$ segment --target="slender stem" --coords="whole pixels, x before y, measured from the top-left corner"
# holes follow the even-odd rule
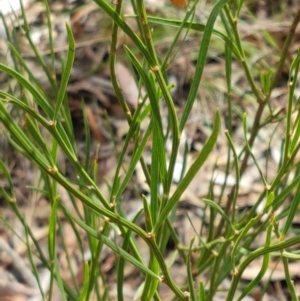
[[[118,100],[124,112],[128,122],[130,125],[130,123],[132,119],[131,113],[125,100],[117,79],[117,77],[115,69],[116,56],[117,42],[119,25],[114,20],[113,24],[112,33],[112,39],[110,47],[110,71],[112,84]],[[115,11],[117,15],[120,15],[122,7],[122,0],[118,0],[116,6]]]
[[[137,0],[137,8],[139,15],[140,22],[142,26],[143,30],[142,34],[144,38],[144,42],[148,51],[150,52],[151,61],[147,61],[150,65],[150,69],[154,74],[161,90],[167,105],[170,117],[172,129],[172,152],[170,157],[170,161],[167,179],[166,183],[164,183],[164,198],[168,199],[168,195],[170,190],[177,154],[179,145],[180,136],[178,119],[170,92],[166,85],[164,77],[162,73],[161,67],[158,62],[158,60],[154,46],[151,31],[148,25],[147,15],[145,9],[144,4],[142,0]]]
[[[292,41],[295,35],[295,32],[299,22],[300,22],[300,5],[299,5],[289,30],[287,37],[283,46],[279,61],[277,65],[277,68],[271,84],[271,87],[270,94],[272,90],[276,85],[281,75],[283,67],[287,57],[288,57],[288,51]]]
[[[258,89],[256,85],[253,77],[249,67],[246,61],[243,47],[241,42],[241,38],[237,27],[237,19],[233,17],[228,7],[228,5],[225,5],[224,8],[225,12],[230,23],[238,50],[239,50],[241,63],[244,69],[246,76],[251,87],[251,89],[253,93],[256,97],[258,103],[263,102],[264,102],[264,98],[260,91]]]
[[[280,77],[290,45],[295,34],[297,26],[300,21],[300,6],[299,6],[295,16],[289,30],[289,32],[283,47],[277,69],[271,85],[269,93],[262,99],[261,94],[257,89],[254,82],[248,67],[244,59],[241,62],[244,68],[247,77],[253,92],[257,96],[258,105],[253,124],[251,128],[250,139],[249,137],[248,144],[251,149],[257,136],[258,132],[261,127],[261,120],[264,110],[265,106],[270,98],[271,93],[278,81]],[[243,50],[240,38],[237,30],[236,23],[233,19],[227,6],[225,6],[225,10],[228,18],[232,26],[235,37],[236,37],[237,45],[243,59],[244,57]],[[250,152],[246,149],[245,154],[241,163],[240,170],[240,176],[242,176],[247,168],[248,162],[250,156]],[[216,232],[216,233],[220,233],[221,229],[222,229],[224,224],[224,220],[221,220]],[[234,185],[228,196],[229,200],[233,198],[235,191],[235,187]],[[225,212],[231,209],[226,207]],[[231,202],[226,202],[229,204]]]

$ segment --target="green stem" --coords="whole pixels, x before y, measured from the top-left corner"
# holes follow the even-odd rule
[[[110,48],[110,71],[112,84],[118,100],[124,112],[126,117],[129,124],[131,123],[132,117],[131,113],[125,100],[117,79],[116,70],[115,72],[116,53],[118,37],[118,33],[119,27],[118,23],[113,19],[112,38]],[[118,0],[116,5],[115,12],[118,16],[120,16],[122,7],[122,0]]]

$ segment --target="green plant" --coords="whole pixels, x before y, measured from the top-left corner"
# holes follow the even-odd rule
[[[4,128],[3,133],[14,149],[36,165],[39,171],[39,187],[31,188],[46,197],[51,205],[51,214],[49,218],[48,255],[42,250],[17,204],[9,168],[1,160],[1,170],[9,184],[9,189],[0,188],[1,194],[21,221],[25,230],[29,256],[34,270],[33,257],[37,256],[52,274],[49,295],[51,301],[54,283],[58,285],[63,300],[89,300],[95,292],[97,300],[109,300],[109,293],[104,274],[99,269],[99,256],[106,245],[119,259],[114,271],[117,283],[117,300],[123,300],[124,267],[127,262],[133,264],[142,274],[141,286],[137,296],[142,300],[162,300],[159,291],[160,282],[166,284],[177,300],[212,300],[225,277],[232,277],[226,300],[234,300],[243,272],[255,258],[263,257],[262,271],[244,288],[238,300],[249,294],[265,274],[271,259],[277,257],[284,264],[287,283],[292,300],[298,300],[289,272],[288,258],[299,259],[297,252],[288,249],[300,243],[299,233],[290,237],[292,223],[299,206],[299,183],[297,155],[300,146],[298,136],[300,127],[298,102],[295,95],[299,65],[299,53],[290,66],[288,101],[285,115],[278,119],[271,102],[271,94],[279,80],[295,30],[300,18],[300,8],[294,18],[275,71],[261,74],[259,83],[250,67],[238,28],[240,14],[244,5],[243,1],[220,0],[215,2],[204,25],[194,20],[197,1],[192,3],[183,20],[176,20],[147,16],[143,0],[132,1],[135,15],[130,17],[136,20],[139,30],[138,35],[128,26],[122,14],[122,1],[112,4],[103,0],[95,0],[100,9],[113,20],[112,37],[110,48],[110,73],[115,92],[129,124],[129,129],[118,157],[118,161],[112,182],[108,184],[110,196],[106,198],[98,186],[96,160],[90,164],[88,151],[84,164],[79,161],[66,92],[76,50],[72,32],[67,25],[69,49],[61,68],[62,76],[59,83],[54,77],[54,52],[51,56],[53,64],[49,67],[31,40],[24,10],[23,14],[25,34],[51,84],[54,103],[29,69],[15,45],[8,45],[16,65],[0,64],[0,70],[16,80],[21,90],[21,95],[14,95],[13,91],[0,91],[0,120]],[[171,189],[182,134],[198,97],[198,92],[209,51],[209,46],[213,37],[218,37],[224,48],[226,83],[226,96],[228,119],[223,122],[220,112],[216,111],[210,134],[196,158],[183,175],[175,190]],[[205,220],[208,215],[209,229],[205,235],[203,229],[194,229],[199,242],[197,246],[194,238],[188,246],[183,245],[173,227],[179,202],[189,185],[212,153],[219,137],[222,121],[227,129],[225,134],[228,144],[226,174],[220,198],[215,198],[213,175],[204,203]],[[186,37],[192,30],[203,34],[198,47],[195,71],[183,111],[179,115],[174,104],[166,78],[167,66],[173,50],[182,34]],[[65,237],[60,219],[61,214],[68,221],[77,238],[83,261],[84,249],[79,228],[86,234],[91,257],[89,264],[84,263],[84,284],[79,288],[74,276],[72,288],[61,276],[57,250],[58,237]],[[246,113],[241,115],[244,138],[243,150],[237,151],[233,137],[232,61],[238,61],[242,67],[249,86],[256,102],[253,122],[249,126]],[[267,179],[252,150],[262,128],[274,122],[285,123],[285,136],[282,149],[282,156],[275,178]],[[134,112],[130,111],[118,83],[115,70],[118,36],[121,32],[128,36],[136,49],[143,55],[141,60],[128,45],[123,45],[127,61],[138,74],[138,87],[145,87],[145,95],[140,91],[142,100]],[[122,195],[140,161],[151,194],[149,204],[145,196],[140,196],[143,207],[131,221],[123,213]],[[250,158],[254,162],[264,188],[249,211],[238,212],[237,207],[241,177],[246,173]],[[166,56],[158,58],[152,37],[151,23],[177,28],[177,32]],[[186,278],[184,284],[179,286],[170,272],[165,257],[167,243],[170,239],[178,250],[173,254],[186,265]],[[60,151],[67,158],[76,172],[76,183],[67,177],[57,162]],[[233,169],[236,181],[228,196],[225,206],[220,204],[229,176]],[[145,262],[137,246],[136,237],[142,239],[148,247],[149,261]],[[73,206],[72,210],[60,200],[59,185],[66,189]],[[129,164],[123,173],[123,163],[130,141],[134,145]],[[160,106],[163,101],[168,111],[168,131],[164,128]],[[150,168],[146,163],[143,156],[148,141],[152,144]],[[252,250],[251,245],[262,232],[266,234],[264,244]],[[280,213],[279,209],[291,193],[295,195],[290,205]],[[50,49],[53,49],[49,9],[46,2],[49,27]],[[167,139],[172,141],[170,157],[164,150]],[[140,124],[149,117],[149,125],[144,133],[141,129]],[[122,240],[110,240],[110,233],[121,234]],[[224,31],[214,29],[218,16]],[[208,274],[206,284],[199,280],[198,275]],[[142,215],[145,224],[144,228],[135,223]],[[86,149],[89,150],[89,132],[86,125]],[[78,208],[77,199],[83,204],[83,212]],[[29,251],[31,242],[35,245],[34,252]],[[264,202],[264,208],[260,213],[257,208]],[[98,278],[103,278],[103,287],[99,285]],[[285,220],[284,226],[277,225],[280,220]],[[288,179],[295,172],[294,179]],[[269,108],[267,115],[262,114]],[[292,119],[293,112],[297,117]]]

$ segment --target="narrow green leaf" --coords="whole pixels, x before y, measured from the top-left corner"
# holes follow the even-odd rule
[[[155,232],[168,216],[171,211],[177,203],[179,201],[180,197],[184,192],[201,167],[205,162],[212,150],[217,140],[221,121],[220,114],[217,110],[215,117],[215,121],[214,125],[213,130],[210,136],[203,147],[203,148],[183,179],[178,186],[176,190],[172,196],[167,202],[167,203],[162,211],[159,215],[159,218],[155,226]]]
[[[264,246],[259,248],[254,251],[251,252],[240,264],[237,270],[233,275],[232,280],[232,282],[227,295],[226,301],[232,301],[242,274],[244,271],[254,259],[264,255],[268,253],[271,253],[277,251],[281,251],[292,246],[294,246],[299,243],[300,243],[300,235],[296,235],[296,236],[286,240],[274,243],[269,246]]]
[[[242,301],[245,296],[249,295],[252,290],[257,286],[263,277],[266,272],[267,271],[270,259],[270,253],[266,253],[263,257],[263,261],[261,269],[257,276],[244,288],[242,293],[237,300],[238,301]],[[270,246],[271,240],[272,229],[272,224],[270,224],[267,230],[267,234],[265,246],[267,247]]]
[[[24,25],[24,30],[26,38],[30,45],[30,46],[34,53],[35,57],[38,62],[42,67],[53,90],[56,96],[56,94],[58,89],[57,88],[56,83],[54,77],[55,79],[54,71],[49,69],[44,59],[40,53],[36,44],[33,42],[31,33],[31,29],[28,22],[26,15],[25,9],[22,1],[20,1],[21,8],[22,14],[22,19],[24,22],[23,27]],[[46,4],[46,8],[47,10],[47,6]],[[50,50],[53,51],[53,50],[54,49]]]
[[[0,158],[0,175],[2,179],[5,178],[8,182],[9,187],[12,191],[14,186],[11,178],[11,175],[8,169],[2,160]],[[2,183],[1,187],[3,185]]]
[[[51,216],[50,214],[49,224],[48,241],[49,251],[49,255],[51,260],[55,260],[54,259],[56,255],[55,249],[56,247],[56,219],[58,203],[58,201],[57,199],[52,201]]]
[[[269,210],[273,205],[274,200],[275,196],[273,191],[272,191],[268,193],[267,198],[266,205],[265,209],[266,207],[266,212],[270,211]]]
[[[122,301],[124,300],[123,296],[124,276],[124,272],[125,264],[126,260],[123,257],[119,257],[118,263],[117,266],[117,297],[118,301]],[[130,239],[132,231],[129,229],[128,229],[125,236],[124,235],[124,240],[122,245],[122,249],[125,250],[129,247]],[[132,221],[134,224],[138,218],[141,214],[142,210],[140,210],[135,216]]]
[[[125,157],[130,140],[136,135],[140,138],[139,135],[140,124],[149,113],[151,109],[150,105],[147,105],[145,109],[141,112],[142,108],[141,106],[138,107],[133,116],[132,121],[131,121],[129,130],[123,143],[122,151],[119,155],[118,161],[116,169],[114,176],[113,184],[111,190],[111,200],[109,201],[113,202],[113,198],[118,198],[116,196],[119,190],[119,194],[123,191],[119,188],[120,184],[120,178],[119,174],[123,164],[123,158]],[[147,174],[145,174],[145,175],[147,179]],[[130,178],[127,179],[130,180]]]
[[[282,257],[282,261],[284,266],[285,276],[285,280],[288,287],[288,290],[292,301],[299,301],[294,283],[294,282],[291,277],[290,272],[290,267],[288,259],[286,257]]]
[[[241,241],[252,227],[260,221],[262,215],[257,215],[257,216],[251,219],[247,224],[241,231],[239,235],[235,241],[233,246],[232,249],[231,254],[231,258],[233,266],[234,266],[234,258],[236,254],[236,252]]]
[[[195,1],[192,6],[187,12],[185,15],[184,19],[179,22],[182,24],[179,24],[178,29],[172,40],[172,41],[168,48],[161,65],[162,72],[165,72],[166,67],[172,60],[172,58],[170,59],[171,54],[173,53],[174,58],[175,57],[179,49],[174,53],[174,49],[178,42],[179,37],[181,37],[183,29],[186,28],[187,30],[185,34],[184,32],[184,38],[181,38],[182,43],[184,43],[189,32],[191,28],[192,22],[188,22],[189,18],[194,18],[196,5],[197,5],[199,0]],[[151,21],[151,16],[148,16],[148,21],[152,22]],[[186,26],[187,22],[191,25],[190,26]],[[167,19],[163,19],[161,20],[169,21],[171,21]]]
[[[28,74],[31,83],[35,83],[35,84],[40,91],[43,91],[43,88],[36,77],[34,75],[32,72],[33,70],[30,69],[27,65],[25,61],[21,55],[18,49],[14,48],[16,47],[10,43],[8,45],[13,57],[14,57],[15,61],[17,59],[20,65],[25,69]]]
[[[92,0],[111,17],[124,32],[133,42],[138,48],[151,66],[155,65],[150,54],[149,53],[147,49],[141,40],[124,20],[114,9],[108,2],[101,0]]]
[[[299,147],[300,128],[300,121],[299,114],[296,122],[293,127],[293,132],[291,141],[289,149],[289,152],[291,155],[292,158],[294,152],[297,151],[297,147]]]
[[[285,140],[283,161],[283,165],[287,162],[291,155],[290,150],[291,152],[291,147],[294,148],[294,144],[295,143],[291,144],[292,122],[293,106],[295,95],[295,91],[296,87],[298,84],[298,78],[300,63],[300,52],[299,49],[296,58],[294,59],[290,68],[289,77],[288,87],[289,89],[288,100],[286,112],[286,121]],[[298,137],[296,137],[297,141],[298,143]]]
[[[161,166],[161,161],[166,161],[161,157],[165,157],[164,146],[163,140],[160,134],[159,130],[159,126],[154,118],[153,142],[152,146],[151,163],[151,174],[150,199],[151,197],[150,205],[150,209],[151,213],[150,218],[152,224],[155,224],[159,211],[159,189],[161,184],[160,173],[160,169],[166,169],[166,166]],[[151,228],[150,232],[153,229]]]
[[[202,281],[200,281],[199,284],[199,296],[198,301],[205,301],[205,291],[204,286]]]
[[[132,155],[130,164],[128,169],[125,175],[125,177],[123,181],[119,186],[116,195],[116,199],[118,199],[125,188],[127,184],[130,180],[135,170],[137,164],[141,157],[147,142],[152,132],[153,126],[153,122],[150,122],[149,126],[146,131],[143,138],[138,147],[134,152],[134,154]]]
[[[57,254],[54,262],[56,274],[55,273],[57,285],[59,289],[60,293],[60,297],[62,301],[68,301],[65,290],[64,284],[61,276],[59,260],[58,261]]]
[[[6,110],[1,101],[0,102],[0,120],[10,133],[12,137],[11,141],[14,145],[19,147],[19,151],[25,155],[26,153],[26,157],[35,162],[41,167],[46,170],[52,165],[44,158],[44,157],[34,145],[30,140],[26,134],[20,128],[15,122],[10,114]]]
[[[58,204],[58,200],[56,198],[52,199],[52,204],[51,213],[49,221],[48,243],[48,249],[50,262],[50,269],[51,275],[49,292],[49,296],[50,300],[51,300],[53,292],[53,288],[54,282],[55,273],[59,271],[55,269],[57,268],[55,263],[57,259],[56,254],[56,217]]]
[[[277,210],[284,201],[292,192],[299,184],[300,186],[300,175],[299,175],[284,189],[283,190],[278,196],[276,196],[273,202],[273,211]],[[273,184],[272,185],[273,187]]]
[[[181,133],[188,119],[188,118],[193,107],[194,102],[198,93],[199,86],[202,76],[206,60],[208,49],[212,34],[213,30],[214,24],[220,11],[225,4],[231,0],[221,0],[216,3],[211,12],[207,21],[206,28],[205,26],[203,37],[201,41],[201,44],[197,59],[196,70],[189,94],[186,103],[180,122],[179,128]]]
[[[236,205],[238,194],[240,183],[240,172],[238,159],[238,155],[235,148],[232,140],[230,134],[231,130],[226,130],[225,133],[229,146],[233,153],[234,162],[235,174],[236,182],[234,188],[234,192],[231,198],[232,199],[227,201],[231,203],[232,213],[232,217],[231,219],[233,223],[235,219],[236,208]],[[231,115],[231,99],[229,99],[229,105],[228,103],[229,108],[228,113],[230,115],[229,119],[231,120],[232,116]],[[231,128],[231,121],[229,127]],[[228,160],[228,167],[230,163]],[[230,153],[228,153],[229,157]],[[227,159],[230,160],[230,158]],[[226,183],[223,184],[226,185]],[[229,169],[228,172],[229,174]]]
[[[159,280],[157,279],[153,279],[150,274],[146,274],[146,278],[144,283],[143,292],[141,296],[141,300],[152,300],[152,299],[156,292],[158,288]],[[157,274],[159,274],[159,265],[157,260],[153,254],[151,253],[150,252],[149,269]]]
[[[288,212],[288,216],[283,228],[282,232],[281,232],[283,236],[285,236],[290,228],[294,220],[295,215],[297,214],[300,202],[300,186],[298,186],[296,193],[292,201]]]
[[[128,47],[124,46],[124,48],[133,65],[134,66],[141,77],[146,88],[150,102],[153,116],[156,120],[157,124],[158,124],[161,135],[163,135],[162,119],[158,103],[159,103],[157,97],[155,85],[153,83],[153,77],[151,77],[151,72],[148,76],[142,66],[137,59],[133,53]]]
[[[182,23],[184,28],[189,28],[196,31],[203,32],[204,32],[205,29],[207,25],[197,22],[189,22],[191,21],[182,22],[182,20],[169,19],[151,16],[148,16],[148,20],[151,22],[163,25],[166,25],[176,27],[181,27]],[[225,42],[226,44],[236,56],[240,60],[241,56],[237,48],[232,39],[228,38],[225,34],[217,30],[213,29],[212,34],[216,36]],[[128,17],[136,18],[136,16],[130,16]]]
[[[86,298],[88,294],[89,284],[89,264],[86,262],[84,262],[84,281],[82,290],[80,295],[78,301],[86,301]]]
[[[283,251],[281,255],[284,257],[289,259],[300,260],[300,254],[295,254],[290,252],[284,251]]]
[[[9,67],[5,65],[0,63],[0,69],[17,80],[21,85],[29,91],[35,100],[41,108],[50,118],[53,117],[53,110],[50,104],[46,98],[26,79],[20,73]]]
[[[220,206],[215,202],[211,200],[207,199],[203,199],[204,203],[205,203],[209,206],[217,211],[223,218],[228,224],[231,228],[234,232],[235,230],[235,229],[228,216]]]
[[[45,299],[45,295],[41,281],[40,276],[37,265],[36,264],[36,260],[35,255],[37,254],[33,254],[34,252],[35,251],[31,248],[30,235],[28,232],[28,227],[25,226],[24,229],[26,241],[27,253],[27,258],[28,258],[35,278],[41,295],[43,299]]]
[[[249,144],[247,137],[247,116],[245,112],[243,115],[243,128],[244,138],[246,146],[247,151],[250,155],[253,160],[260,175],[260,177],[263,183],[267,191],[270,187],[270,185],[268,184],[260,167],[260,165],[253,153]]]
[[[53,35],[54,31],[52,26],[52,22],[51,20],[52,18],[50,9],[49,4],[47,0],[43,0],[45,7],[47,23],[48,30],[49,46],[48,46],[49,48],[51,60],[51,73],[54,74],[55,74],[55,47],[53,39]]]
[[[75,41],[71,30],[68,24],[66,24],[66,28],[67,32],[69,46],[68,49],[67,58],[64,69],[62,73],[62,77],[61,82],[56,101],[55,109],[54,113],[53,120],[56,120],[62,104],[64,100],[69,79],[73,65],[74,60],[75,56]]]
[[[142,195],[143,204],[145,220],[146,230],[148,233],[152,231],[153,230],[153,226],[152,217],[151,211],[149,207],[148,201],[145,195]]]
[[[117,254],[118,254],[127,261],[131,263],[135,266],[141,271],[145,274],[150,276],[160,281],[160,277],[156,274],[150,270],[143,264],[124,250],[121,248],[107,237],[99,232],[93,229],[84,223],[83,221],[76,217],[71,214],[67,209],[63,207],[63,209],[66,215],[73,219],[76,223],[88,233],[92,236],[99,240],[106,245],[111,249]]]
[[[82,101],[81,104],[83,115],[83,119],[85,143],[85,160],[84,167],[87,172],[89,171],[90,165],[90,159],[91,141],[90,128],[88,122],[86,108],[85,103],[86,102]]]
[[[197,301],[195,287],[192,270],[191,261],[191,255],[192,249],[195,239],[195,237],[194,236],[191,240],[189,250],[186,264],[187,270],[187,278],[189,290],[189,300],[193,301]]]

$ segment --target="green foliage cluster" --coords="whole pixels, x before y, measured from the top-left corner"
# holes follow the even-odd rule
[[[212,300],[223,280],[229,276],[231,281],[226,300],[241,300],[257,286],[266,272],[273,257],[283,262],[285,269],[286,280],[292,300],[298,300],[289,271],[289,259],[299,260],[299,254],[288,249],[300,243],[300,234],[288,235],[293,232],[291,226],[298,209],[300,198],[300,181],[299,164],[296,160],[300,145],[299,138],[300,127],[299,103],[295,95],[298,79],[300,55],[296,56],[290,66],[285,124],[285,136],[283,140],[282,155],[276,177],[268,184],[252,152],[252,148],[262,126],[274,121],[277,113],[272,110],[271,94],[279,80],[300,16],[300,10],[296,13],[274,71],[262,73],[259,82],[254,78],[238,29],[240,14],[245,1],[218,0],[214,5],[205,24],[194,20],[197,1],[191,3],[182,21],[148,16],[142,0],[131,0],[139,30],[138,35],[129,27],[122,15],[122,1],[110,2],[103,0],[94,0],[100,9],[112,19],[113,23],[110,51],[110,69],[114,90],[127,118],[129,129],[119,156],[113,180],[109,185],[110,197],[106,198],[98,187],[97,162],[91,162],[89,156],[90,143],[89,132],[86,124],[86,153],[85,164],[79,163],[66,92],[76,49],[72,32],[67,25],[69,48],[61,67],[62,78],[58,87],[55,79],[53,43],[48,6],[46,0],[52,66],[48,65],[30,38],[30,30],[23,8],[24,32],[51,85],[55,100],[54,105],[13,44],[8,45],[15,65],[0,64],[0,70],[15,79],[23,92],[18,98],[12,91],[0,91],[0,122],[3,127],[3,133],[14,149],[38,167],[43,188],[40,192],[46,196],[52,206],[49,220],[48,253],[42,250],[16,202],[13,183],[8,166],[0,160],[0,171],[9,183],[9,189],[0,188],[0,193],[14,211],[24,226],[29,257],[38,282],[39,276],[32,257],[37,256],[51,273],[51,286],[46,299],[51,300],[54,282],[58,285],[63,300],[89,300],[94,291],[100,300],[109,300],[108,288],[100,289],[97,279],[102,276],[98,261],[99,255],[105,245],[120,257],[114,271],[116,275],[118,300],[123,300],[124,267],[126,262],[133,265],[143,274],[143,282],[138,293],[140,300],[162,300],[159,291],[160,282],[166,284],[174,294],[174,300]],[[203,240],[198,232],[201,244],[196,246],[192,239],[190,246],[182,247],[173,225],[178,203],[182,195],[212,152],[219,136],[222,119],[221,114],[216,110],[212,130],[201,151],[181,179],[175,191],[170,191],[182,134],[196,100],[208,54],[210,42],[213,36],[218,37],[223,44],[226,70],[226,98],[228,114],[226,135],[228,143],[228,154],[227,175],[234,169],[236,181],[224,208],[213,197],[213,184],[210,198],[204,200],[211,217],[211,222],[208,236]],[[186,37],[192,30],[203,34],[198,46],[195,72],[182,114],[179,120],[166,77],[166,70],[172,51],[184,32]],[[76,236],[83,256],[84,251],[78,230],[78,226],[86,232],[89,248],[92,254],[90,262],[84,265],[84,285],[80,288],[75,282],[72,288],[62,279],[57,254],[57,238],[62,232],[59,211],[70,224]],[[236,150],[232,135],[232,110],[231,85],[233,60],[240,63],[256,101],[256,110],[253,124],[247,124],[247,115],[243,114],[244,147],[240,153]],[[118,84],[115,68],[117,40],[120,33],[128,36],[136,49],[142,54],[143,58],[139,59],[128,45],[124,45],[127,61],[139,75],[138,87],[144,87],[146,92],[136,110],[131,113]],[[140,161],[151,194],[149,202],[141,195],[142,208],[131,221],[122,214],[121,197]],[[236,209],[240,180],[246,170],[250,159],[255,162],[265,188],[253,207],[239,215]],[[181,288],[175,283],[165,259],[166,244],[171,239],[178,248],[176,255],[186,265],[186,283]],[[153,23],[177,29],[168,51],[162,59],[157,57],[151,30]],[[240,295],[236,297],[243,272],[253,260],[260,257],[264,260],[259,274],[245,287]],[[61,172],[58,163],[58,152],[63,153],[78,175],[76,185]],[[73,212],[61,202],[58,192],[58,185],[64,186],[74,205]],[[165,134],[160,108],[161,98],[165,101],[169,119],[169,132]],[[135,240],[138,235],[148,246],[149,262],[143,260]],[[129,165],[124,176],[120,174],[130,141],[134,146]],[[152,144],[151,168],[144,162],[143,154],[150,139]],[[250,247],[260,233],[265,233],[265,243],[251,252]],[[118,244],[108,238],[112,230],[122,235],[122,243]],[[294,195],[290,206],[279,214],[278,210],[291,194]],[[170,136],[172,141],[172,149],[169,159],[165,151],[165,142]],[[150,115],[148,130],[142,132],[139,125]],[[219,31],[213,28],[218,17],[225,30]],[[144,216],[145,228],[141,228],[135,222],[140,216]],[[85,205],[83,214],[77,207],[76,198]],[[201,273],[206,275],[207,283],[195,280]],[[266,120],[262,120],[263,113],[268,106],[270,114]],[[11,115],[11,107],[18,111],[18,120]],[[265,201],[264,210],[258,214],[256,208]],[[217,214],[220,218],[219,224],[214,224],[213,218]],[[292,181],[285,181],[292,172],[296,175]],[[45,142],[44,135],[45,130],[51,139]],[[279,227],[278,222],[285,219],[284,226]],[[35,249],[31,250],[29,241],[33,242]],[[247,127],[252,129],[247,137]]]

